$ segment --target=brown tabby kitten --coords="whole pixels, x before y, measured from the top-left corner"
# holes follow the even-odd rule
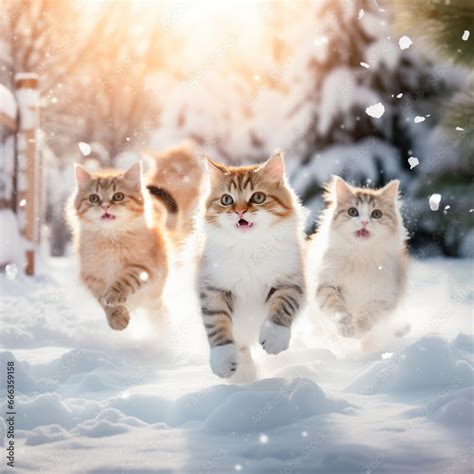
[[[110,170],[99,171],[92,174],[80,165],[75,164],[76,191],[72,198],[72,206],[69,217],[72,224],[76,247],[79,255],[81,279],[97,299],[105,311],[110,328],[122,330],[127,327],[130,317],[129,310],[139,306],[143,306],[155,312],[160,306],[161,296],[168,269],[166,243],[158,224],[158,216],[151,210],[148,193],[143,189],[141,163],[136,163],[125,172]]]

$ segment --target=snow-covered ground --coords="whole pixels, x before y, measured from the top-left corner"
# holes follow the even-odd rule
[[[172,277],[168,290],[169,323],[154,325],[143,314],[134,315],[129,328],[121,333],[110,330],[98,305],[76,281],[73,261],[69,259],[52,259],[36,279],[0,275],[2,368],[8,360],[16,360],[16,472],[101,473],[201,472],[206,473],[251,472],[292,473],[307,472],[340,473],[473,473],[473,377],[474,357],[472,317],[474,262],[444,259],[412,262],[408,293],[397,314],[401,324],[410,321],[411,329],[403,338],[379,337],[375,351],[357,352],[354,342],[343,339],[329,339],[312,324],[317,315],[311,308],[299,319],[289,352],[269,357],[258,348],[254,351],[261,369],[260,381],[245,386],[222,382],[210,372],[204,331],[196,311],[196,301],[190,288],[192,274],[185,268]],[[5,375],[0,386],[5,390]]]

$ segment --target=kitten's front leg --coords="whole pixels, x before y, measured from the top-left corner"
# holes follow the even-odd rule
[[[259,341],[267,353],[272,354],[276,354],[288,348],[291,334],[291,325],[296,314],[302,305],[304,294],[302,286],[301,285],[284,285],[275,287],[270,290],[266,300],[270,307],[270,314],[269,318],[265,320],[261,328]]]
[[[112,329],[119,330],[123,330],[127,327],[129,323],[130,317],[129,313],[126,307],[122,305],[117,306],[105,306],[104,308],[107,318],[109,325]]]
[[[233,298],[231,292],[213,286],[207,285],[202,288],[200,294],[201,310],[203,320],[211,350],[210,357],[210,363],[212,371],[221,378],[230,378],[237,369],[238,363],[238,349],[233,338],[232,329]]]
[[[318,301],[319,307],[322,311],[328,314],[338,325],[339,332],[346,337],[350,337],[354,335],[357,330],[354,319],[351,314],[347,311],[341,288],[335,285],[325,283],[319,285],[316,292],[316,296]]]
[[[145,279],[140,278],[142,274],[150,275],[150,271],[145,267],[141,265],[134,264],[129,266],[122,276],[121,275],[99,299],[99,301],[104,308],[107,316],[108,322],[111,328],[117,330],[124,330],[128,325],[130,318],[129,312],[124,305],[127,301],[128,297],[142,287],[144,283],[149,277]]]
[[[150,271],[145,267],[141,265],[130,265],[124,272],[110,287],[101,297],[100,299],[104,306],[115,306],[124,304],[129,296],[142,287],[144,283],[149,280]],[[147,274],[146,278],[141,277],[142,274]]]

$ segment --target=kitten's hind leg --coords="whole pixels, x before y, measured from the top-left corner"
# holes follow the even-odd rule
[[[232,376],[231,381],[235,383],[249,383],[254,382],[257,378],[257,369],[252,357],[249,347],[241,346],[239,349],[239,361],[238,368],[235,374]]]

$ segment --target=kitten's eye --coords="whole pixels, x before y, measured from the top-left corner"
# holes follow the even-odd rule
[[[349,216],[354,217],[360,216],[359,215],[359,213],[357,209],[358,208],[352,207],[348,209],[348,212]]]
[[[224,194],[221,198],[221,204],[224,206],[229,206],[234,203],[233,197],[228,194]]]
[[[125,196],[124,195],[122,192],[118,192],[113,195],[113,201],[114,201],[118,202],[123,200]]]
[[[89,197],[89,201],[94,204],[98,203],[100,200],[100,198],[98,194],[91,194]]]
[[[373,212],[372,210],[371,217],[375,219],[380,219],[382,216],[382,212],[380,210],[376,209]]]
[[[262,192],[257,192],[253,194],[250,199],[250,202],[257,204],[262,204],[266,199],[266,195]]]

